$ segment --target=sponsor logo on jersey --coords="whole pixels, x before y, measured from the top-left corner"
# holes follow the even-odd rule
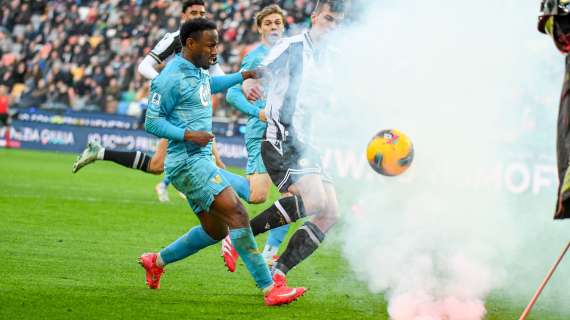
[[[221,176],[219,175],[217,175],[211,179],[212,182],[216,184],[221,184],[222,180]]]
[[[208,86],[204,84],[202,84],[199,91],[201,102],[204,107],[210,106],[209,105],[209,103],[211,99],[211,94]]]
[[[300,167],[305,167],[309,165],[309,160],[305,158],[300,158],[302,159],[298,160],[298,163]]]
[[[152,104],[158,106],[160,106],[161,95],[160,94],[155,92],[155,93],[152,94],[151,103]]]

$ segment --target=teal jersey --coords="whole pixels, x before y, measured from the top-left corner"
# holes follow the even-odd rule
[[[224,76],[211,78],[206,70],[194,66],[191,62],[177,54],[151,83],[149,102],[145,122],[145,130],[159,137],[169,139],[168,151],[165,163],[165,169],[168,174],[172,174],[190,158],[212,158],[211,142],[205,146],[201,146],[188,141],[184,141],[184,131],[212,131],[212,92],[220,92],[242,81],[242,77],[240,73]]]
[[[248,115],[249,117],[246,127],[245,139],[260,139],[264,137],[264,134],[267,124],[258,119],[259,111],[265,108],[265,100],[258,100],[253,103],[247,100],[241,89],[241,85],[236,85],[228,90],[227,96],[226,96],[228,103],[243,113]],[[256,69],[262,62],[269,51],[267,47],[261,44],[249,52],[244,58],[241,64],[241,71]]]

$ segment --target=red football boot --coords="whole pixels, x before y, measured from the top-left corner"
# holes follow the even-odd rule
[[[231,240],[229,235],[223,239],[222,242],[221,256],[222,256],[225,264],[229,272],[235,272],[236,268],[237,261],[239,257],[238,253],[231,243]]]
[[[156,266],[156,262],[158,255],[157,253],[146,253],[139,257],[138,263],[146,270],[146,282],[149,288],[154,289],[159,289],[160,285],[160,279],[162,275],[165,271],[163,267]]]
[[[276,287],[286,287],[287,283],[286,282],[286,276],[280,272],[275,272],[273,275],[273,280]]]
[[[273,288],[264,296],[264,301],[267,306],[275,306],[287,304],[293,302],[303,295],[308,289],[302,287],[298,288],[289,288],[285,286],[278,286],[276,283]]]

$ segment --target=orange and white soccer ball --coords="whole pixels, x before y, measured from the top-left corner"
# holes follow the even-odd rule
[[[414,155],[414,151],[412,142],[405,134],[398,130],[394,129],[380,131],[374,136],[368,145],[367,150],[367,159],[371,167],[377,172],[386,176],[396,176],[401,174],[407,170],[413,161]]]

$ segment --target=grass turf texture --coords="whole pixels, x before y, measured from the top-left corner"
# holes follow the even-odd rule
[[[292,272],[288,278],[290,284],[307,286],[311,289],[301,300],[289,306],[270,308],[263,305],[261,295],[241,262],[235,275],[227,272],[219,255],[219,245],[214,245],[187,259],[169,266],[158,291],[145,288],[143,269],[135,261],[144,251],[155,251],[170,243],[198,222],[186,203],[170,188],[171,203],[162,204],[157,201],[153,188],[160,178],[133,170],[128,170],[113,163],[100,161],[83,169],[73,176],[70,169],[76,155],[0,149],[0,251],[2,259],[2,278],[0,288],[0,319],[41,318],[128,318],[253,319],[388,319],[384,297],[368,293],[366,285],[357,281],[340,255],[338,245],[326,245]],[[485,319],[516,319],[524,307],[503,301],[496,292],[487,303],[488,314]],[[553,320],[564,319],[537,306],[530,319]],[[251,217],[267,206],[247,206]],[[258,242],[262,248],[266,236],[260,236]]]

